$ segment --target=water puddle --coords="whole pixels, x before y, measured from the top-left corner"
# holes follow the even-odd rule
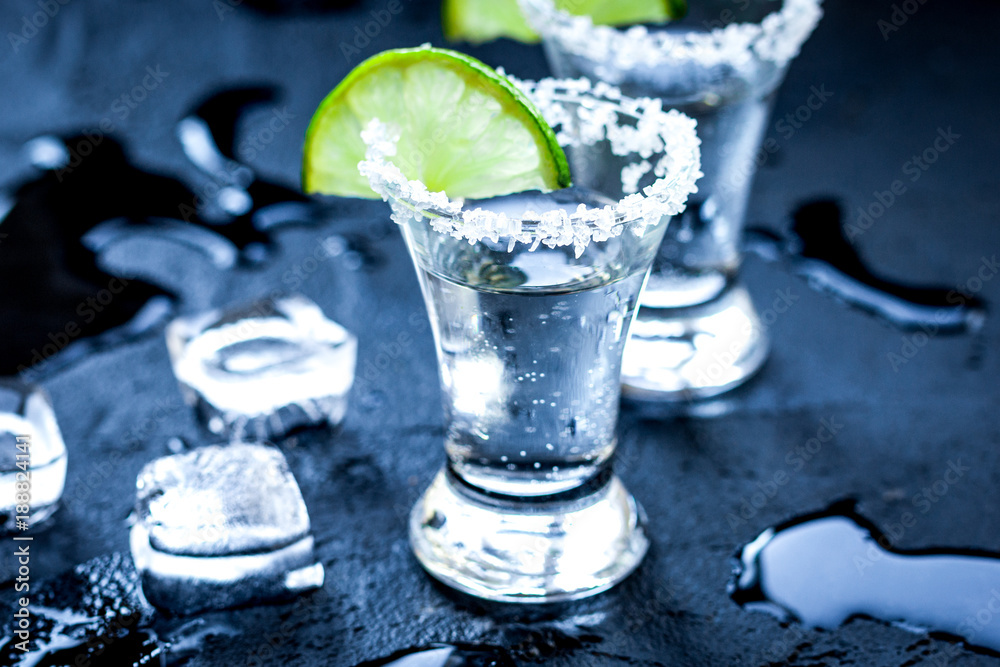
[[[360,663],[354,667],[514,667],[515,663],[506,651],[500,648],[486,645],[458,644],[433,644],[428,646],[410,648],[399,651],[380,659]]]
[[[25,667],[61,667],[88,664],[92,667],[122,667],[160,665],[164,648],[154,632],[148,628],[154,613],[141,596],[138,576],[128,555],[116,553],[85,562],[67,573],[32,588],[30,652],[24,653],[14,646],[20,639],[9,630],[7,643],[0,648],[0,665],[21,665]]]
[[[796,620],[810,627],[835,628],[855,617],[870,618],[918,632],[926,632],[960,642],[979,651],[1000,654],[1000,554],[964,549],[931,549],[908,551],[894,549],[886,536],[853,510],[853,503],[838,503],[825,511],[797,518],[765,531],[741,550],[736,575],[729,592],[740,606],[767,611],[785,620]]]
[[[74,667],[78,665],[87,665],[91,667],[149,667],[162,665],[163,650],[155,634],[148,630],[137,630],[115,638],[76,640],[63,636],[45,649],[26,654],[19,664],[23,667]]]
[[[792,237],[786,239],[766,229],[750,228],[746,234],[746,248],[767,260],[788,262],[793,272],[806,278],[810,285],[853,307],[876,316],[902,330],[947,333],[975,332],[981,328],[986,314],[985,304],[974,295],[965,294],[960,287],[938,286],[915,286],[892,281],[879,275],[867,266],[843,231],[841,208],[834,200],[818,200],[802,205],[793,215]]]
[[[11,632],[17,628],[7,623],[0,641],[0,666],[15,665],[22,667],[154,667],[185,664],[202,651],[206,639],[213,637],[230,638],[240,636],[240,631],[217,618],[181,620],[158,614],[145,600],[139,586],[139,576],[130,557],[122,553],[114,553],[90,560],[75,567],[72,571],[32,586],[30,652],[24,653],[14,645],[21,639]]]
[[[175,177],[151,171],[131,161],[124,146],[112,137],[98,133],[61,137],[39,136],[26,145],[25,154],[36,170],[33,177],[0,195],[0,320],[18,325],[3,327],[0,337],[0,376],[26,371],[36,381],[98,349],[114,346],[160,327],[172,314],[178,293],[148,277],[123,277],[105,270],[100,260],[101,253],[120,240],[146,234],[171,241],[206,256],[217,270],[260,263],[273,255],[272,229],[290,224],[315,225],[325,210],[294,189],[261,177],[234,156],[240,120],[250,107],[275,99],[271,87],[227,89],[200,102],[178,123],[177,134],[187,156],[203,172],[200,185],[190,185]]]
[[[43,171],[39,177],[19,186],[12,196],[13,205],[0,223],[5,236],[0,244],[0,264],[3,268],[3,278],[0,282],[0,319],[17,326],[4,326],[0,335],[0,374],[11,375],[33,365],[40,365],[74,341],[90,338],[128,324],[154,299],[159,300],[161,312],[174,295],[161,287],[139,279],[127,280],[108,273],[98,265],[96,254],[82,243],[83,236],[100,222],[121,217],[140,219],[170,212],[168,202],[181,191],[178,181],[130,167],[120,144],[105,136],[95,145],[93,138],[82,135],[48,142],[51,149],[65,151],[62,168]],[[69,166],[72,155],[88,154],[74,167]],[[155,321],[162,317],[146,318]]]
[[[269,247],[270,239],[267,230],[283,225],[299,223],[313,224],[317,211],[311,200],[297,190],[260,177],[253,168],[241,161],[237,153],[240,121],[254,107],[277,101],[278,91],[269,85],[226,89],[216,92],[197,104],[178,123],[176,133],[185,154],[210,180],[202,186],[197,208],[187,211],[188,216],[198,215],[245,252],[252,244],[259,243]],[[245,150],[255,154],[266,148],[265,139],[273,141],[276,127],[278,132],[288,125],[290,116],[275,104],[268,124],[256,136],[245,139]]]

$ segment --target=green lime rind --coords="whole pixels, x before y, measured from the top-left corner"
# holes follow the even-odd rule
[[[552,190],[570,185],[569,165],[553,131],[531,101],[507,79],[474,58],[454,51],[426,46],[382,52],[361,63],[321,102],[307,129],[303,156],[302,181],[305,192],[378,199],[356,167],[365,157],[366,148],[359,134],[373,117],[400,128],[400,139],[393,162],[412,180],[421,180],[429,189],[446,192],[450,197],[484,198],[531,189]]]
[[[481,44],[505,37],[524,43],[538,43],[541,39],[528,22],[517,5],[517,0],[444,0],[442,4],[442,26],[445,38],[452,42],[462,41],[474,44]]]
[[[442,26],[446,38],[451,41],[464,41],[475,44],[485,43],[503,37],[526,43],[537,43],[541,38],[529,24],[520,9],[516,0],[444,0],[442,7]],[[621,26],[639,23],[660,23],[683,18],[687,12],[687,0],[555,0],[555,7],[577,15],[589,15],[596,24]]]
[[[688,9],[687,0],[664,0],[666,10],[669,20],[678,20],[683,18],[687,15]]]

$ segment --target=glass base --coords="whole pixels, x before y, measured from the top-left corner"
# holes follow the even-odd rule
[[[587,495],[557,502],[536,499],[490,498],[468,487],[446,468],[440,472],[415,506],[410,517],[410,542],[419,561],[430,574],[451,587],[474,596],[499,602],[544,603],[577,599],[603,592],[628,576],[639,565],[649,546],[643,510],[614,475],[607,475],[606,481]]]
[[[626,345],[622,365],[623,396],[643,401],[688,401],[713,397],[738,387],[752,377],[763,365],[769,350],[768,336],[746,289],[740,283],[731,283],[711,301],[695,306],[679,308],[658,308],[642,305],[631,328],[631,337]],[[645,292],[640,300],[643,305],[647,303]]]

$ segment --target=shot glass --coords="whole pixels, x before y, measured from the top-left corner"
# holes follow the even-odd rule
[[[652,401],[677,401],[712,397],[741,385],[763,365],[769,349],[768,334],[738,276],[741,258],[740,241],[752,180],[775,95],[789,65],[821,17],[820,0],[710,0],[692,2],[689,16],[661,27],[634,26],[627,29],[593,25],[589,17],[574,16],[556,9],[552,0],[518,0],[532,25],[542,34],[546,56],[557,77],[581,77],[612,83],[629,96],[656,97],[697,120],[702,145],[703,177],[683,216],[670,226],[655,261],[624,356],[622,376],[626,395]],[[570,164],[583,176],[578,182],[589,186],[587,165],[609,158],[591,149],[577,151]]]
[[[454,201],[406,178],[391,161],[395,149],[390,129],[374,120],[364,133],[369,158],[358,166],[376,191],[388,201],[413,260],[433,328],[444,407],[446,464],[413,509],[409,525],[412,549],[429,574],[458,590],[487,599],[511,602],[544,602],[577,598],[601,592],[626,577],[640,562],[649,546],[642,510],[611,470],[619,410],[621,357],[640,292],[670,217],[681,211],[700,173],[698,141],[692,120],[676,111],[664,112],[658,100],[633,100],[608,85],[581,81],[520,82],[565,145],[609,144],[609,150],[630,158],[616,186],[633,192],[617,201],[571,189],[548,194],[522,194],[473,202]]]

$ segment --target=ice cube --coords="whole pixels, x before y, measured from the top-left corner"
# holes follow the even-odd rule
[[[282,453],[274,446],[236,442],[226,445],[212,445],[158,459],[146,465],[138,476],[135,519],[130,536],[131,550],[147,599],[157,606],[181,614],[283,598],[323,585],[324,567],[315,560],[308,513],[297,484]]]
[[[187,401],[197,409],[211,431],[228,434],[235,439],[272,439],[281,437],[296,427],[340,423],[346,411],[348,393],[353,383],[357,344],[356,338],[340,325],[326,318],[318,305],[298,295],[261,301],[245,307],[224,311],[217,310],[176,319],[167,328],[167,343],[175,373]]]
[[[0,380],[0,530],[7,531],[18,529],[23,530],[25,526],[18,524],[18,516],[28,516],[24,523],[28,526],[42,522],[55,511],[63,491],[67,464],[66,449],[51,402],[46,392],[39,387],[11,378]],[[30,494],[27,514],[17,508],[24,505],[22,493]]]

